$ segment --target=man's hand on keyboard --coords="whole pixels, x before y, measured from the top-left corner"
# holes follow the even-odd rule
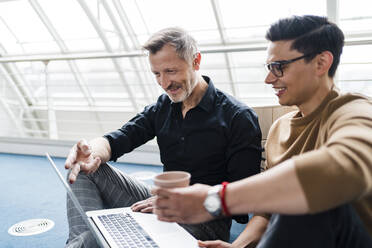
[[[153,196],[145,200],[137,202],[131,206],[132,211],[137,212],[148,213],[152,213],[154,208],[155,207],[153,207],[156,196]]]

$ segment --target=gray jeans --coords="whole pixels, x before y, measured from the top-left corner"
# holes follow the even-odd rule
[[[150,190],[147,186],[133,178],[123,173],[110,165],[105,164],[100,166],[96,172],[90,175],[83,173],[79,174],[75,183],[71,185],[73,191],[77,197],[84,211],[96,210],[110,208],[128,207],[137,202],[149,198],[151,195]],[[69,228],[69,237],[66,243],[66,247],[83,247],[87,248],[98,247],[95,239],[88,229],[82,218],[68,195],[67,198],[67,213]],[[212,240],[219,239],[228,241],[230,232],[231,223],[231,219],[220,219],[201,224],[193,225],[180,225],[196,238],[202,240]]]

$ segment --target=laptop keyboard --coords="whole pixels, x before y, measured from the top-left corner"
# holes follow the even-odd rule
[[[136,221],[130,214],[117,213],[119,214],[111,214],[107,215],[99,216],[98,217],[106,229],[110,234],[118,247],[123,248],[160,248],[145,231]]]

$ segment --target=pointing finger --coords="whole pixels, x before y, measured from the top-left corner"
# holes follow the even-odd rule
[[[75,144],[71,149],[66,159],[65,164],[65,168],[68,169],[72,168],[73,163],[77,162],[76,161],[77,155],[77,145]]]
[[[80,170],[80,163],[75,163],[73,168],[71,170],[69,176],[69,181],[71,184],[75,182],[78,174]]]

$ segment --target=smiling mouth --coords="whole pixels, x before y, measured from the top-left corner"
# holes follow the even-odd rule
[[[283,88],[272,88],[275,90],[275,94],[278,96],[282,95],[286,90],[288,88],[284,87],[281,87]]]
[[[177,93],[180,88],[181,90],[181,87],[177,86],[171,86],[173,87],[169,87],[167,90],[167,92],[170,92],[168,93],[173,94]]]

